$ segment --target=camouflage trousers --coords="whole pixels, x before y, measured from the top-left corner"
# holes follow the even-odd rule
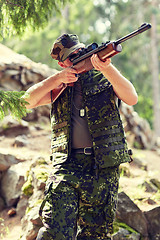
[[[79,240],[87,240],[112,239],[108,236],[112,233],[112,227],[116,208],[119,179],[119,166],[100,169],[95,164],[93,155],[76,154],[74,155],[63,163],[55,166],[53,172],[49,178],[46,189],[46,196],[42,206],[42,210],[41,215],[44,227],[41,228],[37,236],[37,240]]]

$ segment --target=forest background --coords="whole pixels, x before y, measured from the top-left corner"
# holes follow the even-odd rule
[[[112,62],[122,73],[126,77],[134,84],[139,96],[138,104],[133,107],[141,117],[146,118],[157,135],[160,136],[160,112],[159,67],[159,58],[160,47],[159,43],[160,37],[160,0],[154,0],[74,0],[70,1],[62,0],[38,0],[25,0],[1,0],[0,6],[1,8],[0,16],[1,38],[1,43],[9,47],[13,50],[26,56],[36,62],[40,62],[46,64],[50,67],[60,70],[57,63],[50,56],[50,50],[55,39],[60,35],[67,32],[77,34],[81,42],[87,45],[93,42],[100,44],[109,40],[113,41],[133,31],[139,27],[145,22],[151,23],[152,27],[150,30],[135,37],[122,44],[122,52],[112,58]]]

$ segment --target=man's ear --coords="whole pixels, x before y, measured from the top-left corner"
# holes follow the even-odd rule
[[[58,65],[62,67],[63,68],[65,68],[65,64],[62,62],[58,62]]]

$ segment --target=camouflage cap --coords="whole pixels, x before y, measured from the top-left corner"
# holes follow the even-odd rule
[[[57,39],[54,43],[50,53],[53,59],[55,59],[61,62],[65,61],[69,55],[75,51],[76,50],[80,48],[84,48],[85,46],[84,44],[79,42],[78,36],[73,34],[64,34],[58,38]]]

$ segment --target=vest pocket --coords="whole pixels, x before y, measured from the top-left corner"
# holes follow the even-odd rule
[[[108,90],[106,89],[112,88],[111,84],[110,87],[108,82],[103,82],[101,83],[96,85],[92,85],[92,84],[87,86],[84,90],[84,94],[87,96],[91,96],[102,92],[103,91]]]

